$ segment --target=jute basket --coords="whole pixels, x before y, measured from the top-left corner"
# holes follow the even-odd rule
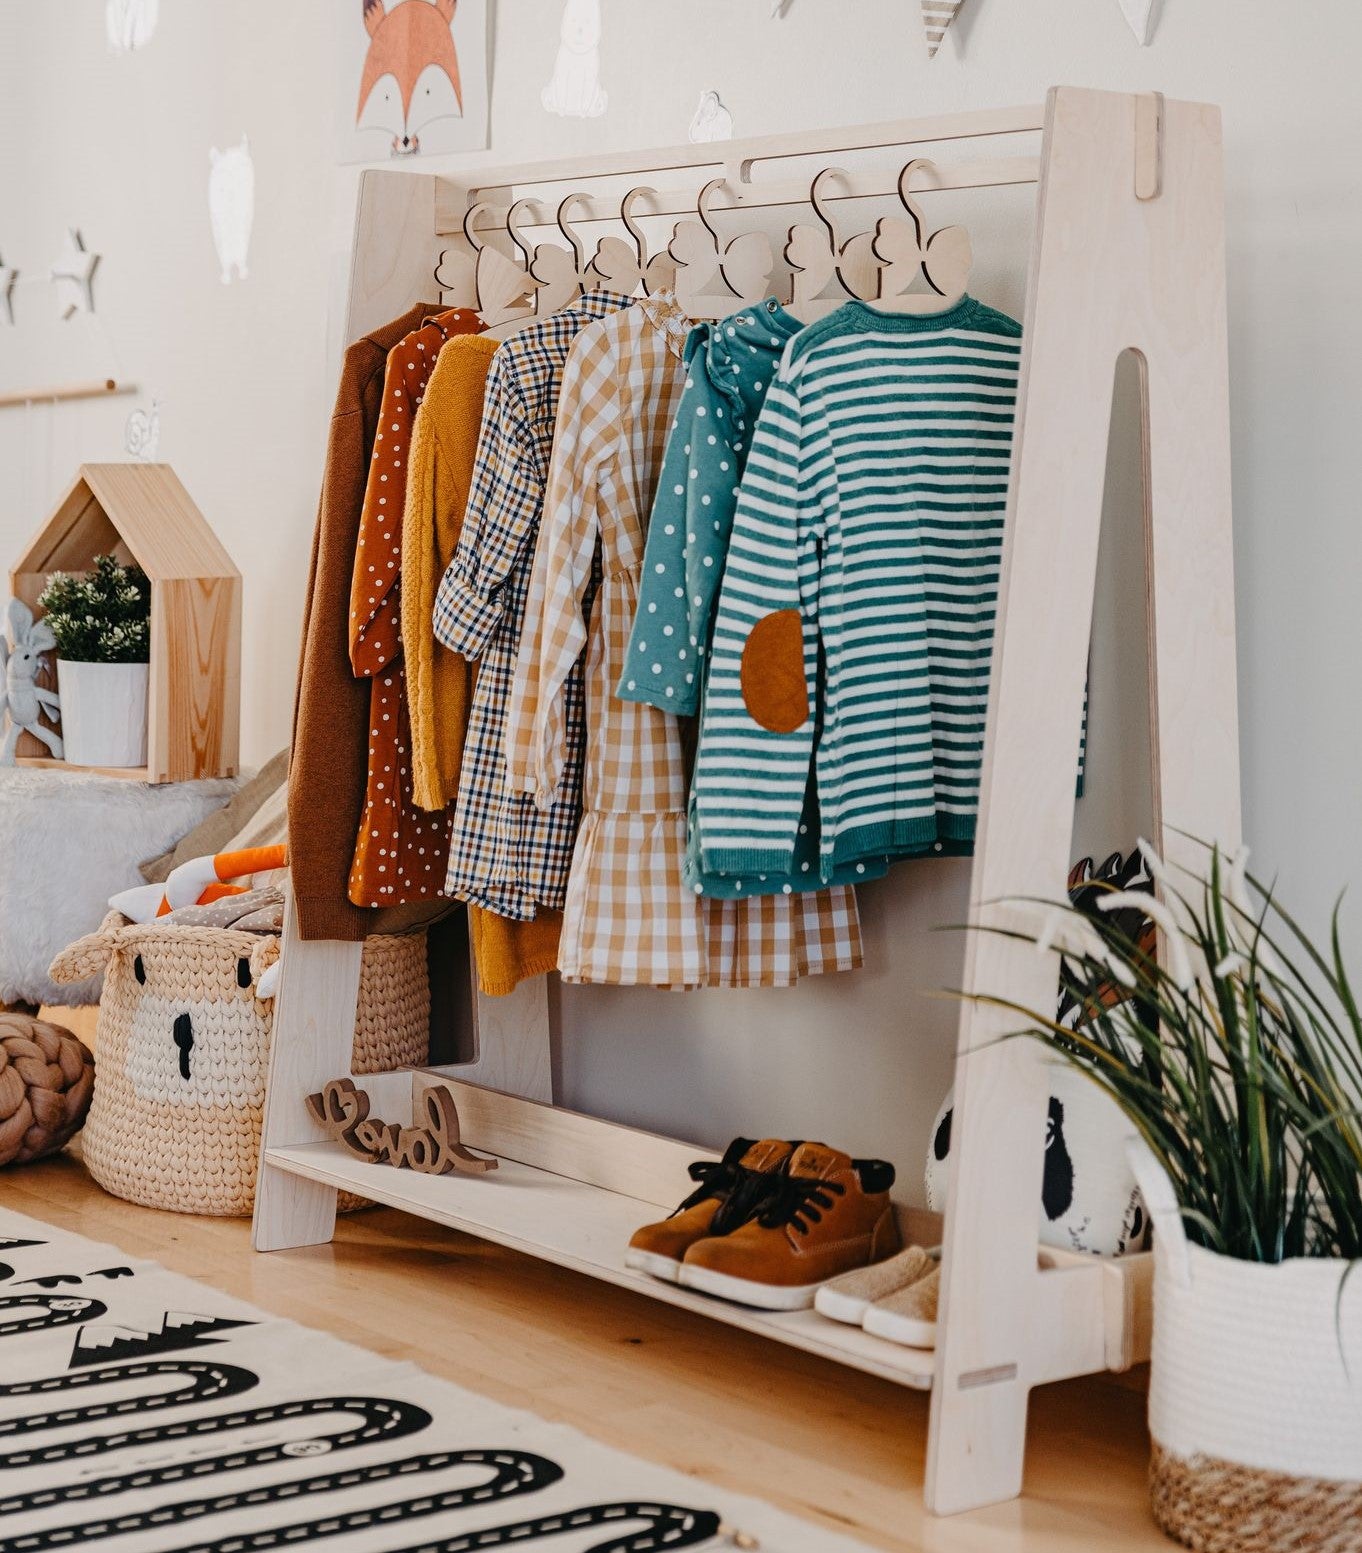
[[[1170,1537],[1202,1553],[1355,1553],[1362,1548],[1362,1275],[1345,1285],[1348,1263],[1329,1259],[1296,1258],[1279,1264],[1253,1263],[1217,1255],[1188,1241],[1170,1184],[1143,1144],[1132,1146],[1132,1161],[1155,1224],[1154,1330],[1149,1415],[1152,1440],[1151,1497],[1155,1520]]]
[[[255,996],[256,983],[279,953],[278,937],[228,928],[134,924],[112,912],[98,931],[65,950],[52,965],[53,979],[72,982],[106,970],[96,1037],[98,1076],[83,1139],[84,1159],[94,1179],[113,1194],[148,1207],[219,1216],[248,1215],[253,1207],[273,1007]],[[430,1005],[425,935],[369,938],[364,944],[352,1068],[358,1074],[418,1065],[427,1059]]]

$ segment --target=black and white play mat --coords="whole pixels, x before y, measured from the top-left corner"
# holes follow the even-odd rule
[[[0,1553],[93,1549],[124,1553],[256,1553],[302,1545],[319,1553],[464,1553],[518,1546],[553,1553],[633,1553],[733,1547],[732,1527],[771,1553],[856,1553],[854,1544],[761,1504],[593,1442],[589,1438],[263,1312],[192,1280],[25,1217],[0,1209]]]

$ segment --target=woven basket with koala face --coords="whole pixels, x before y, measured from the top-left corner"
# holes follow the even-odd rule
[[[113,1194],[148,1207],[211,1215],[248,1215],[253,1205],[274,1003],[256,997],[257,981],[279,956],[278,935],[207,926],[135,925],[114,911],[98,930],[64,951],[52,965],[54,980],[75,981],[106,972],[97,1029],[98,1074],[83,1141],[84,1160],[96,1181]],[[353,1061],[356,1074],[418,1065],[428,1057],[429,999],[425,937],[370,937],[364,944]]]

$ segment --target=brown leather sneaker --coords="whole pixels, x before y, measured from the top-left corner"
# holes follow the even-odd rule
[[[698,1187],[666,1220],[643,1226],[632,1236],[625,1257],[625,1266],[677,1283],[684,1255],[697,1240],[726,1235],[750,1219],[768,1199],[776,1180],[798,1145],[782,1140],[760,1140],[734,1139],[720,1161],[696,1161],[688,1170]]]
[[[885,1259],[900,1250],[900,1236],[888,1193],[895,1176],[893,1165],[877,1160],[852,1160],[847,1154],[818,1143],[803,1143],[796,1151],[758,1216],[724,1237],[698,1239],[685,1254],[680,1273],[681,1285],[752,1306],[773,1310],[794,1310],[812,1306],[818,1286],[838,1274]]]

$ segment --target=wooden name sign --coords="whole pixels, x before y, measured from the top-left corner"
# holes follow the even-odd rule
[[[369,1096],[348,1078],[330,1080],[321,1092],[307,1096],[307,1107],[314,1120],[347,1149],[365,1161],[435,1175],[457,1172],[484,1173],[496,1168],[498,1160],[474,1154],[460,1143],[460,1124],[454,1100],[448,1089],[437,1086],[427,1088],[416,1099],[414,1125],[405,1128],[369,1118]]]

